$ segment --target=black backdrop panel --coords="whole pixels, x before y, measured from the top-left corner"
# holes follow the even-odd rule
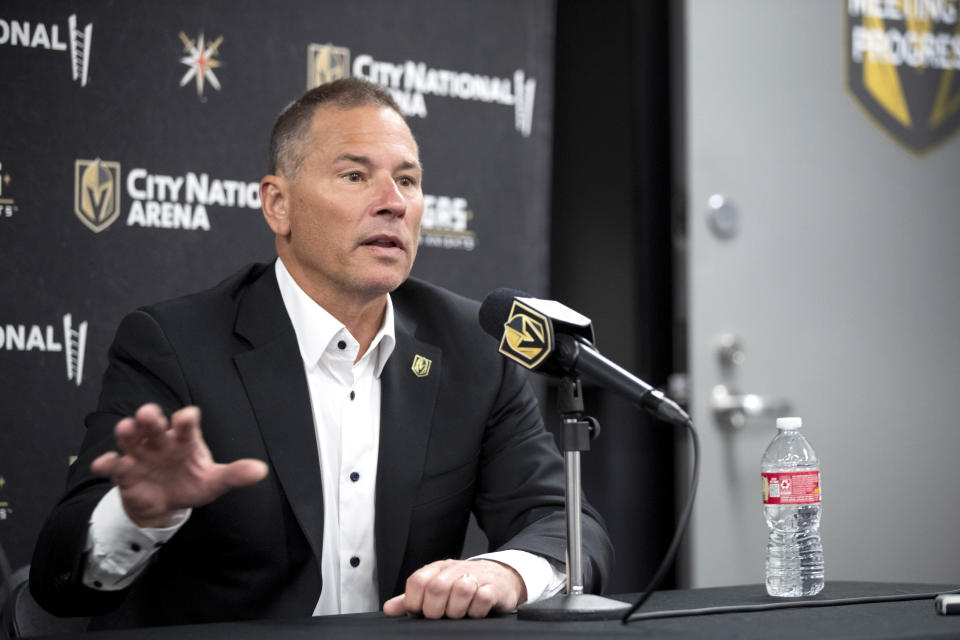
[[[503,284],[546,293],[553,65],[554,3],[548,0],[515,2],[424,1],[166,1],[5,1],[0,11],[0,253],[0,540],[16,567],[27,563],[37,529],[62,486],[66,467],[82,436],[82,416],[94,407],[107,349],[121,315],[137,306],[210,286],[248,262],[271,259],[273,239],[260,213],[255,188],[266,169],[268,133],[278,111],[308,88],[308,70],[361,75],[389,86],[410,112],[409,121],[421,148],[428,207],[415,274],[476,298]]]

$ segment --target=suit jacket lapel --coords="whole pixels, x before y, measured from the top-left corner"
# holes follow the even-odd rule
[[[253,349],[235,356],[234,360],[254,411],[270,460],[271,466],[312,549],[319,570],[321,559],[323,527],[323,497],[317,445],[308,387],[296,336],[282,301],[272,266],[252,284],[239,302],[235,331],[251,343]]]
[[[396,346],[381,375],[381,409],[379,455],[376,494],[376,516],[375,531],[380,602],[392,596],[399,579],[407,577],[399,575],[408,535],[411,511],[422,475],[432,416],[440,382],[442,353],[439,347],[419,341],[414,337],[415,324],[398,313],[395,322]],[[419,367],[419,376],[412,368],[417,355],[430,360],[428,372],[424,375],[423,366]]]

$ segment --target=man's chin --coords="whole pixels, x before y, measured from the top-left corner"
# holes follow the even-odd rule
[[[394,274],[370,277],[364,284],[364,289],[373,295],[384,295],[394,291],[409,277],[409,272],[402,274]]]

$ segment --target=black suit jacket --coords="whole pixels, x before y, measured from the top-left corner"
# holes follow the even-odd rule
[[[322,487],[310,399],[299,348],[271,265],[252,265],[211,290],[138,310],[123,319],[111,348],[98,410],[86,418],[87,431],[78,460],[70,469],[66,493],[42,529],[32,561],[31,590],[40,604],[58,615],[95,615],[94,628],[311,615],[321,589],[320,561],[323,526]],[[533,552],[563,563],[565,548],[562,460],[542,421],[524,372],[497,353],[493,341],[478,328],[477,303],[412,278],[393,294],[397,345],[381,376],[382,401],[375,520],[376,558],[381,602],[402,591],[408,575],[430,561],[459,555],[471,510],[487,535],[492,549],[510,548]],[[194,511],[189,521],[156,555],[134,585],[120,592],[100,592],[82,586],[83,546],[90,514],[110,484],[88,472],[92,459],[115,446],[112,432],[117,421],[148,401],[158,402],[168,413],[190,404],[201,407],[204,438],[218,462],[250,457],[266,460],[272,472],[261,483],[233,491]],[[583,520],[586,588],[599,591],[612,563],[612,549],[597,514],[586,506]],[[417,354],[431,361],[428,375],[418,377],[411,367]]]

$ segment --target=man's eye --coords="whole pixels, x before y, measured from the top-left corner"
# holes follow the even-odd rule
[[[416,181],[414,178],[407,176],[401,176],[397,181],[400,186],[407,187],[411,187],[416,185]]]
[[[356,172],[351,172],[347,173],[344,177],[351,182],[360,182],[362,179],[362,173],[354,171]]]

